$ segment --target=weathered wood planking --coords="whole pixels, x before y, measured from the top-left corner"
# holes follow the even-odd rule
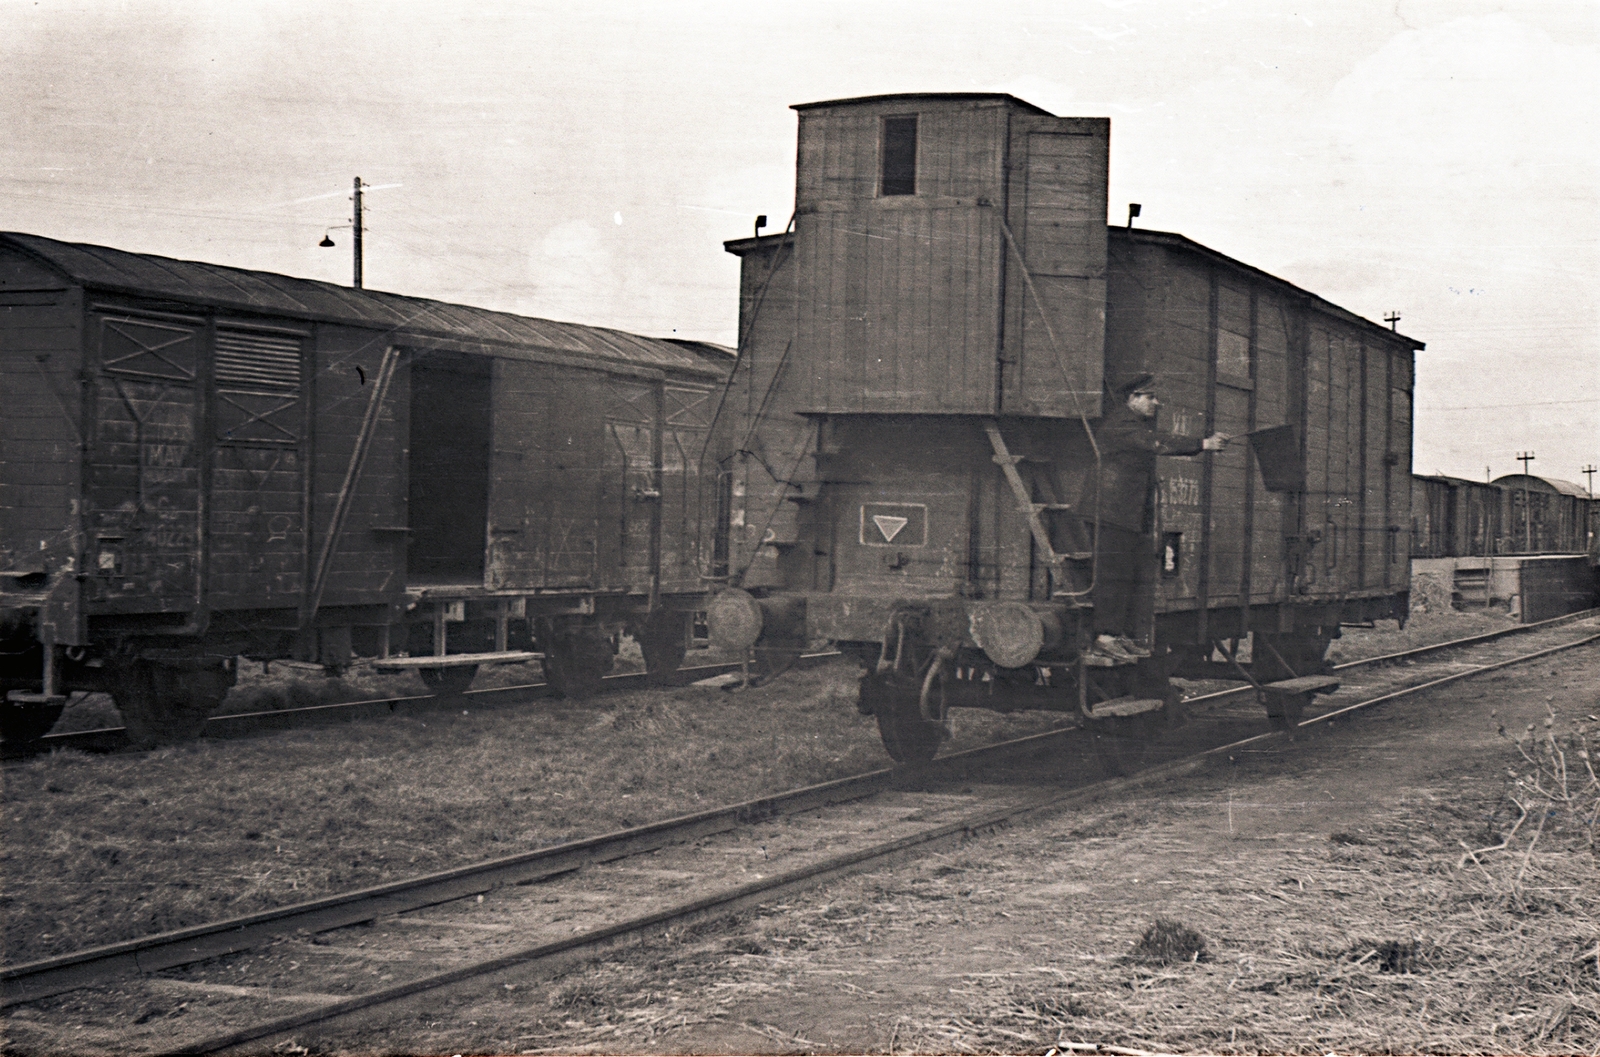
[[[1059,119],[1003,97],[894,97],[801,107],[795,242],[798,313],[793,337],[799,358],[810,366],[803,403],[833,412],[1078,414],[1098,412],[1104,295],[1106,122],[1098,119]],[[914,194],[884,194],[879,181],[882,122],[908,116],[918,120]]]

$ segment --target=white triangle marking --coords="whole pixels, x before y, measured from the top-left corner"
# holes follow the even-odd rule
[[[887,542],[892,542],[898,534],[909,522],[909,518],[883,515],[873,515],[872,519]]]

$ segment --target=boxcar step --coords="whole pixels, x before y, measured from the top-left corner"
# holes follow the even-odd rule
[[[1300,677],[1264,684],[1263,689],[1281,693],[1308,695],[1322,693],[1330,693],[1338,689],[1341,684],[1337,677],[1322,675]]]
[[[1089,717],[1095,719],[1132,716],[1153,712],[1165,707],[1165,702],[1160,699],[1143,699],[1124,697],[1095,703],[1089,707]]]
[[[390,673],[421,669],[439,669],[471,665],[500,664],[511,664],[543,659],[543,653],[532,651],[501,651],[497,652],[450,654],[443,656],[398,657],[375,660],[372,665],[373,670],[382,673]]]

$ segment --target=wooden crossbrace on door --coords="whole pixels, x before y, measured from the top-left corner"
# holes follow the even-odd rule
[[[399,362],[400,352],[397,346],[388,346],[384,352],[339,494],[329,520],[319,557],[302,606],[301,627],[310,627],[317,613],[346,517],[353,502],[358,482],[374,435],[378,427],[385,398]]]
[[[1011,487],[1022,512],[1027,518],[1035,543],[1050,565],[1059,566],[1068,559],[1082,556],[1057,553],[1053,548],[1049,534],[1040,516],[1043,511],[1064,508],[1061,504],[1035,503],[1017,468],[1023,457],[1010,454],[996,420],[986,420],[984,426],[994,451],[993,460],[1000,467]]]

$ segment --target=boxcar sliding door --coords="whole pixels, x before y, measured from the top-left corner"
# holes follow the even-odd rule
[[[605,545],[606,522],[600,456],[606,438],[601,373],[585,369],[522,359],[495,358],[491,402],[492,424],[485,585],[493,590],[597,589],[599,569],[604,567],[602,551],[614,555],[616,542]]]
[[[86,489],[93,606],[100,613],[190,612],[199,605],[201,517],[199,424],[201,420],[205,359],[201,354],[207,339],[207,321],[194,316],[122,311],[115,307],[96,305],[91,315],[90,338],[96,366]]]

